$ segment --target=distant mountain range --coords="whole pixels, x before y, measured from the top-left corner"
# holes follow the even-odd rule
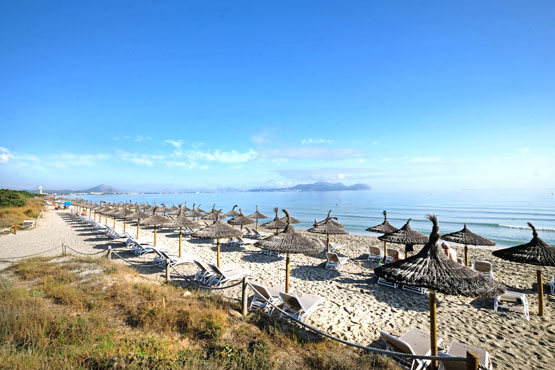
[[[75,190],[63,189],[59,190],[51,189],[43,189],[43,193],[69,194],[70,193],[119,193],[120,191],[111,186],[102,184],[89,189],[81,190]],[[39,191],[35,189],[30,192],[37,193]]]
[[[322,191],[350,191],[371,190],[371,187],[365,184],[356,184],[349,186],[347,186],[341,183],[334,183],[319,181],[321,182],[317,182],[309,184],[299,184],[292,187],[284,188],[263,188],[251,189],[247,191],[254,192],[266,192],[289,191],[295,192]]]

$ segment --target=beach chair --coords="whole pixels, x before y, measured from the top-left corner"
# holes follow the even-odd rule
[[[302,322],[308,318],[314,312],[319,309],[327,307],[325,304],[325,298],[317,295],[309,294],[305,294],[300,297],[291,294],[280,292],[279,294],[280,298],[284,305],[283,310],[287,315],[296,319]],[[279,316],[282,317],[283,313]]]
[[[393,288],[397,288],[398,287],[398,283],[393,282],[385,279],[381,277],[379,277],[378,282],[378,284],[386,286]]]
[[[392,351],[404,353],[428,356],[431,354],[430,337],[429,332],[421,330],[417,328],[412,328],[405,334],[398,338],[382,331],[380,331],[381,338],[385,341],[387,349]],[[410,358],[391,356],[406,367],[412,370],[418,370],[426,368],[431,362],[430,360],[414,359]],[[440,346],[443,341],[439,338],[436,345]]]
[[[553,276],[550,282],[550,292],[551,294],[555,293],[555,276]]]
[[[386,263],[390,263],[391,262],[396,258],[403,259],[404,257],[404,253],[400,251],[398,251],[394,249],[388,248],[387,251],[387,255],[385,261]]]
[[[249,306],[249,310],[260,309],[264,312],[271,316],[275,307],[282,301],[279,295],[280,292],[284,291],[284,287],[280,286],[272,287],[267,289],[265,286],[253,283],[249,283],[252,289],[254,294],[252,298]]]
[[[195,259],[198,259],[198,257],[188,253],[184,254],[180,257],[174,254],[170,254],[162,250],[156,250],[156,252],[160,258],[157,263],[159,267],[165,267],[166,261],[167,259],[169,262],[171,267],[187,263],[193,263]]]
[[[422,295],[423,295],[426,293],[427,289],[422,287],[417,287],[405,285],[403,285],[401,289]]]
[[[476,271],[482,273],[480,274],[486,275],[493,279],[494,279],[492,264],[490,262],[486,261],[473,261],[471,268]]]
[[[466,353],[469,351],[474,353],[478,355],[480,359],[479,365],[481,369],[483,368],[489,370],[493,369],[490,356],[488,352],[482,349],[466,344],[458,342],[453,340],[450,345],[448,351],[445,353],[440,352],[441,355],[449,356],[454,357],[466,357]],[[440,361],[439,370],[466,370],[466,363],[463,361]]]
[[[526,296],[522,293],[511,291],[507,291],[499,296],[495,297],[494,302],[494,311],[499,314],[520,318],[523,318],[528,321],[530,320],[529,315],[529,308]],[[522,313],[522,315],[509,313],[509,312],[500,311],[500,309]]]
[[[246,276],[250,276],[253,271],[240,268],[238,268],[231,270],[219,269],[216,265],[208,264],[209,269],[214,274],[208,280],[208,284],[214,285],[218,287],[230,282],[242,279]]]
[[[197,280],[202,282],[203,283],[207,283],[208,279],[213,276],[213,274],[210,269],[199,260],[194,259],[193,262],[198,268],[199,269],[195,274],[193,278],[193,280]]]
[[[369,246],[369,251],[368,258],[366,259],[373,261],[381,261],[383,258],[383,252],[381,248],[373,246]]]
[[[22,224],[21,229],[31,229],[35,227],[35,221],[33,220],[24,220]]]
[[[343,245],[338,244],[330,242],[330,252],[333,252],[338,250],[344,247]]]
[[[339,271],[343,265],[349,262],[349,259],[346,257],[341,257],[337,254],[335,253],[328,252],[326,253],[327,261],[325,267],[327,269],[334,269]]]

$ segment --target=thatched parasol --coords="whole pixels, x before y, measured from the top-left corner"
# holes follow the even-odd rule
[[[206,211],[201,209],[200,206],[202,204],[199,204],[196,209],[198,213],[199,212],[203,214],[207,212]],[[214,204],[213,209],[215,205],[216,204]]]
[[[224,213],[224,218],[231,217],[235,217],[239,215],[239,213],[234,209],[238,207],[238,205],[234,205],[232,209],[232,210],[225,214]]]
[[[221,215],[221,210],[216,210],[215,208],[215,204],[214,204],[210,212],[200,218],[203,220],[210,220],[215,221],[217,217],[217,216]]]
[[[157,207],[154,207],[152,216],[149,217],[140,222],[141,224],[146,225],[150,225],[154,226],[154,246],[156,246],[157,225],[158,226],[170,223],[172,220],[169,218],[165,216],[158,214],[157,213]]]
[[[348,232],[339,227],[332,223],[333,219],[338,219],[333,217],[330,217],[331,209],[328,216],[325,220],[319,222],[315,219],[313,227],[307,230],[308,232],[322,234],[326,234],[326,242],[327,252],[329,252],[330,248],[329,235],[348,234]],[[334,223],[338,224],[337,222]]]
[[[443,235],[441,239],[452,242],[460,244],[464,244],[464,258],[465,266],[469,266],[468,259],[468,245],[472,245],[476,246],[480,245],[487,246],[494,246],[495,242],[480,236],[470,231],[465,222],[463,229],[459,231]]]
[[[188,202],[184,202],[182,209],[183,212],[188,212],[192,210],[186,206],[186,203]]]
[[[449,259],[438,245],[439,236],[439,228],[436,216],[428,216],[433,223],[433,228],[428,241],[421,251],[409,258],[380,266],[374,269],[377,276],[404,285],[422,287],[430,289],[429,293],[431,342],[432,356],[437,356],[436,296],[436,291],[451,295],[460,295],[468,297],[492,297],[501,294],[505,291],[505,286],[480,273]],[[434,368],[437,361],[432,361]]]
[[[193,210],[192,210],[185,216],[193,218],[194,221],[194,218],[198,218],[203,216],[204,212],[202,212],[198,209],[195,209],[195,203],[193,206]]]
[[[179,207],[175,207],[175,209],[168,212],[168,215],[176,216],[182,214],[180,213],[185,212],[180,203]]]
[[[533,238],[528,243],[512,247],[498,250],[492,252],[493,255],[499,258],[515,262],[529,264],[539,266],[555,266],[555,248],[549,245],[539,238],[536,229],[533,224],[528,223],[533,232]],[[543,291],[542,272],[538,267],[537,272],[538,306],[538,315],[543,317]]]
[[[261,219],[266,219],[269,217],[259,212],[258,207],[258,205],[256,205],[256,211],[253,213],[247,216],[248,217],[252,219],[255,219],[256,224],[255,225],[256,230],[258,227],[258,220]]]
[[[390,242],[392,243],[409,245],[424,244],[428,241],[428,237],[424,235],[413,230],[410,226],[411,219],[408,219],[403,227],[390,233],[385,234],[377,238],[385,242]],[[387,248],[384,242],[384,262],[387,256]]]
[[[117,218],[118,217],[123,218],[123,231],[125,234],[126,230],[126,221],[129,216],[134,214],[135,212],[130,209],[131,208],[124,207],[116,213]]]
[[[249,225],[256,222],[254,220],[246,216],[244,216],[241,209],[239,209],[239,211],[238,216],[235,217],[227,221],[230,225],[240,225],[242,231],[243,226],[245,225]]]
[[[293,224],[300,224],[302,221],[291,216],[290,217],[290,223]],[[284,216],[280,218],[282,221],[287,222],[287,216]]]
[[[139,208],[137,208],[136,212],[135,212],[128,216],[128,219],[133,220],[137,220],[136,227],[136,238],[138,239],[139,237],[140,221],[145,219],[149,217],[148,215],[139,210]]]
[[[160,208],[159,206],[157,209],[158,214],[159,213],[161,213],[165,215],[166,213],[170,211],[170,209],[169,209],[165,206],[166,205],[162,203]]]
[[[222,238],[237,237],[242,235],[241,231],[221,222],[219,214],[217,214],[217,217],[214,223],[202,229],[197,231],[192,234],[193,237],[201,238],[216,239],[217,243],[217,266],[220,267],[220,244],[219,240]]]
[[[389,223],[387,219],[387,212],[385,209],[383,212],[384,217],[384,221],[381,224],[367,228],[366,231],[371,232],[386,234],[391,233],[397,230],[397,228],[396,228]]]
[[[284,229],[287,225],[287,222],[284,221],[279,218],[278,213],[278,208],[276,207],[274,208],[275,216],[273,220],[261,225],[262,226],[268,229],[275,230],[277,235],[278,230]]]
[[[176,218],[167,226],[172,227],[178,227],[179,229],[179,257],[181,257],[182,253],[182,228],[192,228],[196,226],[195,222],[189,219],[185,214],[185,213],[180,205],[178,209],[177,208],[178,213]]]
[[[289,212],[285,209],[282,211],[286,214],[287,222],[285,229],[280,234],[273,235],[266,239],[261,240],[255,243],[255,246],[270,251],[282,253],[286,253],[286,271],[285,292],[289,293],[290,252],[291,253],[315,254],[321,251],[321,244],[316,240],[305,237],[296,231],[294,227],[291,225]]]

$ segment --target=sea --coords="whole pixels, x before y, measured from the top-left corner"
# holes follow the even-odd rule
[[[427,214],[434,214],[438,217],[441,235],[462,229],[464,223],[472,231],[497,243],[494,248],[513,246],[527,242],[532,238],[532,232],[526,222],[533,223],[542,239],[549,244],[555,246],[555,195],[549,190],[531,192],[515,191],[494,191],[426,192],[413,192],[395,193],[368,191],[283,192],[161,193],[134,193],[73,196],[97,203],[104,201],[117,203],[130,201],[134,203],[164,204],[168,207],[185,203],[190,208],[195,204],[208,212],[215,203],[216,209],[222,209],[224,213],[230,211],[235,204],[247,215],[255,211],[255,206],[258,205],[259,211],[270,218],[274,217],[273,208],[288,209],[292,215],[303,222],[295,226],[301,229],[307,229],[311,227],[315,219],[321,220],[326,217],[329,210],[345,226],[345,230],[353,234],[378,236],[364,230],[383,221],[383,210],[387,210],[389,222],[396,227],[401,227],[410,217],[412,229],[427,235],[431,230],[432,223],[426,218]]]

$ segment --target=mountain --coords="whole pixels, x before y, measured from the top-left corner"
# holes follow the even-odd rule
[[[309,184],[299,184],[292,187],[286,188],[260,188],[248,190],[248,191],[253,192],[265,192],[288,191],[302,192],[311,191],[352,191],[371,190],[371,187],[365,184],[356,184],[349,186],[347,186],[341,183],[334,183],[319,181],[321,182],[317,182]]]
[[[119,193],[120,191],[111,186],[102,184],[85,190],[77,190],[61,189],[55,190],[57,189],[43,189],[43,193],[67,194],[74,193]],[[29,191],[36,194],[38,192],[37,188]]]

